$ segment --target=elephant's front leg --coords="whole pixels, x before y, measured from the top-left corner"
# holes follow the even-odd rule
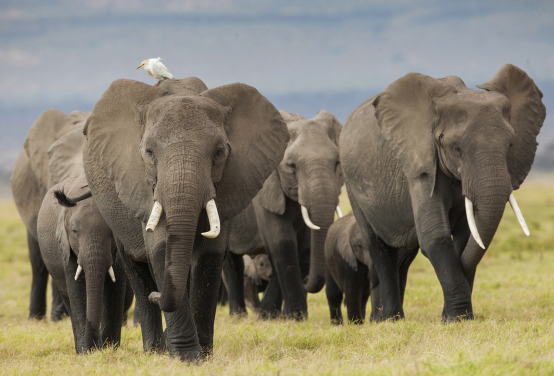
[[[201,349],[198,337],[196,326],[192,312],[193,312],[189,301],[189,293],[187,292],[184,296],[181,304],[175,312],[170,313],[164,312],[167,326],[165,334],[167,341],[167,346],[171,357],[178,357],[181,361],[197,363],[201,358]]]
[[[150,270],[147,264],[136,262],[129,257],[126,253],[123,244],[117,241],[119,255],[125,266],[125,270],[129,281],[135,294],[135,314],[139,312],[144,352],[161,351],[165,350],[161,312],[159,306],[151,303],[148,299],[149,294],[153,291],[157,291],[157,287],[151,275]]]
[[[102,346],[119,346],[121,338],[121,328],[123,320],[126,289],[126,278],[124,266],[121,259],[118,256],[113,266],[116,278],[115,283],[107,275],[104,284],[104,298],[101,331]]]
[[[442,176],[438,175],[435,189],[432,198],[426,177],[410,180],[410,191],[417,233],[420,247],[428,257],[432,264],[442,288],[445,301],[442,316],[444,321],[454,321],[462,319],[473,319],[471,296],[471,288],[463,272],[461,263],[455,248],[451,235],[451,228],[449,220],[447,204],[450,200],[446,182],[442,181]]]
[[[259,226],[263,240],[271,258],[274,273],[277,277],[285,303],[284,310],[284,315],[290,318],[299,319],[304,319],[308,317],[307,298],[300,267],[299,260],[297,237],[292,224],[286,218],[270,213],[267,218],[263,218],[263,222],[259,221]],[[264,308],[264,303],[262,300],[262,311]]]
[[[48,278],[48,271],[43,261],[38,242],[28,231],[27,236],[29,254],[32,270],[32,279],[30,303],[30,310],[29,319],[43,319],[46,313],[46,293]]]
[[[204,359],[211,356],[213,352],[213,346],[214,324],[217,305],[219,288],[221,281],[221,273],[224,255],[223,251],[217,250],[204,250],[199,254],[194,267],[191,271],[190,288],[190,292],[191,306],[201,348],[201,354]],[[211,240],[206,241],[211,243]]]

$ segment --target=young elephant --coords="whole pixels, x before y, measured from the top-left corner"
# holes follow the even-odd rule
[[[370,321],[381,321],[382,306],[378,275],[370,257],[369,248],[361,233],[354,216],[352,212],[339,219],[330,227],[325,245],[325,256],[327,268],[326,291],[332,324],[341,324],[343,320],[340,306],[344,296],[347,309],[348,321],[357,324],[363,324],[365,317],[367,300],[371,294],[372,311]],[[409,267],[418,252],[417,247],[415,250],[399,249],[398,268],[401,297],[403,301],[407,277]]]
[[[71,319],[77,353],[85,353],[94,348],[100,348],[106,344],[119,346],[123,318],[126,287],[126,281],[123,264],[116,261],[116,245],[110,229],[105,222],[92,198],[87,199],[90,195],[85,175],[81,173],[80,177],[71,177],[55,185],[47,192],[38,215],[38,235],[41,254],[47,268],[58,288]],[[65,194],[77,198],[73,200],[67,198]]]
[[[371,321],[378,321],[380,317],[379,311],[380,299],[377,276],[370,257],[368,248],[362,237],[352,212],[339,219],[330,227],[325,245],[325,256],[327,268],[326,291],[332,324],[341,324],[343,320],[341,309],[344,294],[347,309],[348,321],[353,323],[360,324],[364,323],[367,301],[371,293],[372,305]]]
[[[244,293],[245,303],[251,310],[255,311],[260,307],[259,292],[264,292],[272,273],[272,267],[269,258],[266,254],[259,254],[253,257],[247,255],[243,255],[243,259],[245,267],[244,270]]]

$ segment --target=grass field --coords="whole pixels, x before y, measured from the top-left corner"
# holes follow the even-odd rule
[[[118,349],[109,349],[84,356],[75,355],[69,319],[60,323],[27,321],[31,274],[26,247],[25,232],[13,203],[9,201],[0,202],[0,374],[53,374],[57,375],[74,374],[120,375],[125,374],[188,374],[203,375],[222,374],[241,375],[245,374],[408,375],[465,375],[472,374],[495,375],[553,375],[554,369],[554,190],[544,183],[533,183],[524,187],[515,193],[532,235],[525,237],[510,208],[506,212],[493,243],[478,268],[473,299],[476,321],[445,325],[439,323],[443,300],[439,283],[428,260],[419,254],[410,269],[405,302],[406,320],[401,322],[330,327],[327,304],[324,292],[309,296],[309,319],[305,322],[276,321],[270,322],[258,320],[252,315],[244,319],[229,318],[227,306],[217,310],[214,357],[199,366],[189,366],[163,355],[143,354],[140,330],[129,326],[122,330],[122,346]],[[343,213],[349,212],[348,202],[342,202]]]

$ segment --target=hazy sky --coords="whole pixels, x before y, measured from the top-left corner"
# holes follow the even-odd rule
[[[210,87],[240,81],[254,86],[263,94],[306,93],[381,90],[388,84],[408,72],[413,71],[437,77],[456,74],[470,86],[486,81],[505,63],[512,63],[524,69],[537,83],[554,81],[554,1],[357,1],[271,1],[211,0],[161,1],[125,0],[3,1],[0,6],[0,105],[7,106],[43,103],[47,105],[75,99],[94,103],[114,79],[124,77],[151,83],[156,82],[142,70],[134,70],[143,59],[160,56],[177,79],[196,75]]]

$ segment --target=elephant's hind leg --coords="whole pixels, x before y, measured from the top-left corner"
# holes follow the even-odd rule
[[[40,320],[44,318],[46,314],[46,293],[48,278],[48,271],[42,258],[38,242],[28,231],[27,233],[27,237],[30,261],[31,261],[32,273],[32,280],[30,302],[30,310],[29,319],[38,319]]]
[[[53,279],[51,284],[52,288],[52,299],[51,318],[52,322],[56,322],[61,320],[68,315],[68,313],[65,306],[60,293]]]
[[[334,325],[341,325],[343,322],[343,318],[341,310],[341,306],[343,298],[343,293],[338,285],[335,281],[330,272],[327,272],[325,289],[329,307],[331,324]]]
[[[242,256],[235,254],[228,250],[223,263],[223,276],[228,295],[229,303],[230,315],[236,315],[241,316],[247,314],[245,303],[244,288],[244,262]]]

